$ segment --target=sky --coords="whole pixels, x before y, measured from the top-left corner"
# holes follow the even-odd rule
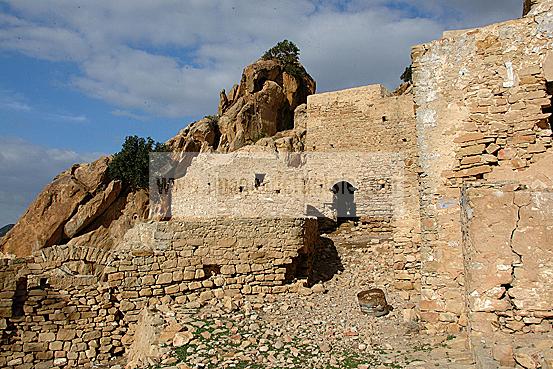
[[[0,226],[15,222],[36,195],[57,174],[75,163],[93,160],[101,155],[117,152],[127,135],[149,136],[158,141],[165,141],[191,122],[216,112],[219,92],[239,82],[242,69],[279,41],[287,39],[297,44],[301,51],[300,60],[317,82],[318,93],[380,82],[393,89],[400,83],[399,77],[410,62],[410,46],[439,38],[444,30],[470,28],[519,17],[522,11],[522,0],[156,0],[0,0]]]

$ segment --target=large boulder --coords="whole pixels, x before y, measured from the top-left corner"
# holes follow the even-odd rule
[[[218,144],[220,135],[216,117],[204,117],[204,118],[192,123],[180,131],[172,138],[167,141],[166,145],[170,151],[177,152],[205,152],[214,150]]]
[[[285,98],[281,87],[276,83],[272,81],[265,81],[262,90],[247,96],[239,98],[237,102],[231,106],[229,110],[219,118],[219,125],[221,132],[221,138],[218,150],[224,152],[234,151],[246,145],[254,143],[261,138],[275,135],[279,131],[280,109],[283,105]]]
[[[148,217],[149,207],[149,192],[143,189],[133,192],[127,191],[120,194],[114,202],[99,216],[90,223],[78,236],[71,239],[67,243],[71,245],[92,245],[99,248],[112,249],[121,241],[128,230],[132,228],[138,223],[142,222]]]
[[[67,237],[71,238],[90,224],[95,219],[100,215],[104,213],[115,200],[121,191],[122,185],[121,181],[112,181],[105,190],[99,192],[89,201],[84,204],[79,206],[76,213],[71,218],[64,226],[64,232]]]
[[[274,136],[278,132],[294,128],[294,110],[300,105],[306,103],[307,96],[315,92],[316,85],[313,79],[306,73],[301,76],[293,76],[285,71],[284,67],[277,61],[271,60],[260,60],[244,68],[240,84],[233,87],[228,95],[223,90],[220,97],[218,125],[221,135],[217,150],[221,152],[227,152],[234,151],[244,146],[255,143],[262,138]]]
[[[75,165],[70,169],[57,176],[38,196],[13,228],[0,242],[0,249],[5,253],[14,254],[18,256],[25,256],[38,249],[60,243],[66,238],[64,231],[65,224],[74,214],[79,206],[92,197],[104,185],[106,171],[109,159],[107,157],[103,157],[90,164]]]

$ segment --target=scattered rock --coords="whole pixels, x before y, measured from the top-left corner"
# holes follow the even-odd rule
[[[184,346],[185,345],[189,343],[194,337],[195,336],[191,333],[193,332],[185,331],[187,332],[177,332],[174,337],[173,340],[173,346],[178,347]]]

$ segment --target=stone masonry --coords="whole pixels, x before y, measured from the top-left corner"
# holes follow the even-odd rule
[[[46,249],[27,259],[3,259],[0,271],[2,286],[0,318],[2,350],[0,354],[0,366],[20,368],[60,368],[89,367],[93,364],[106,363],[112,358],[123,354],[132,341],[130,330],[144,307],[172,296],[177,303],[199,305],[213,299],[229,299],[238,294],[282,293],[295,286],[292,281],[309,277],[314,246],[317,238],[316,223],[309,219],[267,220],[261,221],[222,219],[216,221],[145,223],[132,230],[118,250],[106,251],[94,247],[56,246]]]
[[[299,217],[310,216],[334,218],[332,186],[343,180],[355,186],[355,205],[359,220],[375,232],[392,239],[396,248],[393,265],[397,275],[396,286],[405,300],[418,301],[420,276],[418,247],[420,242],[416,135],[413,99],[410,95],[394,96],[381,85],[367,86],[309,96],[303,123],[307,131],[306,138],[307,153],[277,153],[257,150],[253,147],[230,154],[204,153],[190,154],[193,158],[184,176],[176,180],[171,196],[171,216],[179,219],[226,216],[235,217]],[[261,185],[255,181],[258,175],[264,176]]]
[[[550,193],[553,187],[551,172],[552,140],[551,112],[553,45],[552,1],[538,1],[524,18],[476,29],[446,32],[442,39],[412,48],[413,77],[420,165],[422,172],[420,186],[422,240],[421,249],[421,292],[420,315],[428,332],[469,330],[473,337],[473,347],[478,358],[493,357],[499,361],[481,359],[481,368],[499,364],[514,366],[513,343],[507,343],[500,333],[537,334],[552,331],[548,318],[553,312],[544,289],[550,289],[552,229],[548,224]],[[525,347],[520,339],[517,347]]]

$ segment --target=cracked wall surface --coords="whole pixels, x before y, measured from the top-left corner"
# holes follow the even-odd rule
[[[553,315],[553,227],[553,192],[539,192],[522,189],[515,185],[492,186],[467,188],[463,193],[463,204],[466,222],[465,229],[464,253],[466,269],[466,290],[472,332],[488,334],[498,330],[509,333],[520,332],[550,332]]]

